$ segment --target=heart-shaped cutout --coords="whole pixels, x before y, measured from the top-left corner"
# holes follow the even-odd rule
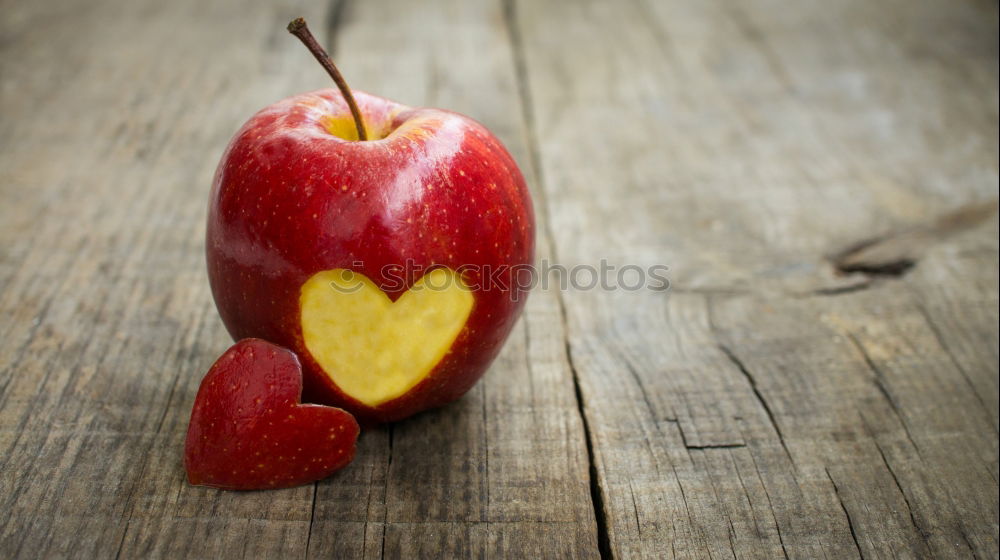
[[[474,295],[458,273],[446,268],[436,268],[426,274],[394,302],[366,276],[346,269],[337,269],[319,272],[303,283],[300,296],[302,333],[306,349],[341,391],[368,406],[374,407],[403,395],[428,375],[449,351],[465,324],[473,308]]]
[[[230,348],[211,368],[201,383],[192,412],[185,447],[185,465],[190,483],[226,489],[245,490],[292,487],[324,478],[353,460],[359,428],[354,418],[342,409],[312,404],[301,404],[302,370],[297,357],[288,350],[259,339],[245,339]]]

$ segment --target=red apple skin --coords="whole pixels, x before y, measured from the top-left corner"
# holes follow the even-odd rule
[[[343,140],[324,129],[324,117],[349,118],[349,111],[338,90],[327,89],[287,98],[258,112],[235,134],[220,163],[212,187],[207,228],[207,264],[213,295],[223,321],[234,339],[258,337],[289,348],[300,356],[304,369],[304,399],[345,408],[366,423],[393,421],[453,401],[468,391],[494,360],[524,306],[528,290],[514,278],[534,259],[535,220],[529,192],[514,160],[494,135],[472,119],[439,109],[414,109],[358,91],[354,93],[368,128],[376,139],[389,129],[393,132],[384,138],[362,142]],[[474,303],[469,318],[448,353],[431,372],[406,394],[377,406],[368,406],[343,393],[311,356],[304,343],[300,323],[300,287],[318,271],[341,268],[365,274],[394,301],[433,265],[463,271],[463,278],[474,290]],[[400,281],[399,265],[413,264],[404,281]]]
[[[193,408],[185,445],[185,466],[189,483],[233,490],[250,490],[292,487],[322,479],[350,463],[354,456],[360,427],[350,414],[337,408],[311,404],[300,404],[302,388],[302,371],[297,357],[288,350],[258,339],[247,339],[237,343],[219,358],[203,379]]]

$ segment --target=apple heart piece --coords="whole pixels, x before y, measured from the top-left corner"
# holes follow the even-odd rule
[[[350,463],[354,456],[359,426],[350,414],[340,409],[314,404],[301,404],[302,376],[298,358],[288,350],[259,339],[244,339],[235,344],[218,359],[203,379],[194,404],[185,445],[185,465],[189,483],[233,490],[275,489],[301,485],[324,478]]]
[[[363,421],[392,421],[459,399],[483,375],[500,350],[524,306],[529,286],[524,273],[534,261],[535,222],[530,194],[516,163],[494,134],[472,119],[446,110],[410,107],[365,93],[328,89],[289,97],[259,111],[235,134],[218,166],[210,196],[206,245],[209,278],[219,314],[233,338],[258,337],[291,349],[302,359],[305,400],[342,407]],[[349,271],[364,287],[355,293],[337,294],[334,279]],[[448,285],[422,293],[413,291],[435,279]]]

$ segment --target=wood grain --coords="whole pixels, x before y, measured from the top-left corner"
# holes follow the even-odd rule
[[[300,13],[317,22],[337,20],[338,43],[349,41],[370,58],[343,56],[357,86],[396,95],[414,104],[436,104],[473,114],[498,133],[519,158],[525,159],[522,113],[500,3],[466,8],[458,1],[414,10],[399,2],[392,44],[378,41],[387,22],[381,10],[330,6],[331,13],[304,6],[217,5],[206,14],[192,2],[165,6],[93,5],[82,15],[65,5],[63,14],[43,13],[52,6],[15,5],[5,32],[17,50],[4,56],[4,75],[18,88],[3,97],[4,114],[22,114],[24,119],[4,121],[4,198],[16,204],[4,207],[4,316],[3,365],[3,556],[174,557],[392,557],[397,550],[438,550],[482,556],[494,551],[556,551],[575,557],[596,556],[595,518],[589,494],[587,454],[554,293],[538,296],[487,380],[456,405],[364,434],[356,463],[315,487],[264,493],[229,493],[187,486],[179,457],[190,407],[202,374],[228,343],[207,291],[202,254],[204,207],[212,173],[228,137],[254,110],[294,92],[330,86],[320,69],[283,26]],[[427,41],[417,72],[384,73],[384,61]],[[420,80],[446,73],[462,77],[462,85],[438,90]],[[452,51],[470,53],[464,61],[448,55]],[[55,75],[67,85],[52,91]],[[490,52],[491,65],[483,65],[481,53]],[[465,32],[445,33],[453,24]],[[32,66],[50,75],[32,75]]]
[[[322,558],[996,557],[998,553],[998,224],[997,5],[990,2],[625,1],[337,2],[35,2],[0,0],[0,464],[0,556],[7,558]],[[352,86],[412,104],[446,107],[472,116],[496,132],[518,160],[533,189],[540,228],[539,259],[564,265],[668,265],[669,290],[537,289],[501,357],[477,387],[454,405],[364,433],[352,466],[316,485],[275,492],[235,493],[187,486],[180,454],[190,407],[203,372],[230,343],[212,305],[203,265],[204,212],[211,175],[230,134],[254,111],[284,96],[329,85],[324,73],[283,26],[295,16],[305,16],[326,42]]]
[[[611,557],[813,557],[825,556],[994,557],[997,553],[996,309],[997,234],[996,9],[982,4],[879,3],[649,2],[516,2],[516,16],[546,195],[552,234],[561,263],[668,264],[672,285],[668,292],[563,292],[572,363],[580,384],[600,490],[599,507]],[[838,269],[828,256],[872,238],[895,239],[882,254],[908,259],[915,267],[899,279]],[[986,224],[947,217],[964,204],[982,208]]]

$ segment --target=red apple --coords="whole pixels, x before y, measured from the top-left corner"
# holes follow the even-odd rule
[[[302,357],[306,400],[343,407],[366,421],[393,421],[455,400],[469,390],[493,361],[523,308],[528,289],[516,277],[533,261],[535,228],[532,204],[522,175],[502,143],[482,125],[467,117],[440,109],[414,108],[360,92],[354,92],[369,139],[360,142],[348,105],[339,91],[327,89],[290,97],[259,111],[235,134],[220,163],[212,187],[207,230],[207,263],[213,295],[223,321],[234,338],[258,337],[289,348]]]
[[[262,340],[242,340],[229,349],[212,367],[202,381],[193,409],[185,446],[185,465],[190,483],[227,489],[244,490],[279,488],[301,485],[324,478],[353,460],[359,425],[350,414],[340,409],[313,404],[300,404],[302,385],[301,368],[295,354]]]

